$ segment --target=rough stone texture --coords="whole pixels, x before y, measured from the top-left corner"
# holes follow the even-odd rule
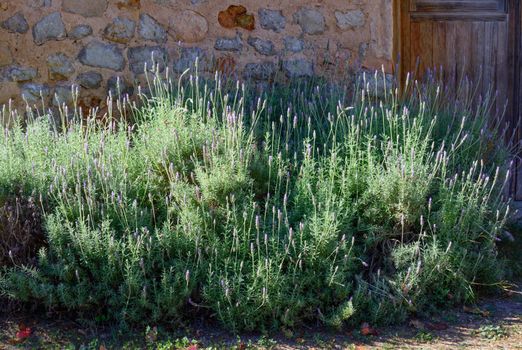
[[[73,40],[77,40],[82,39],[92,34],[93,30],[91,26],[89,25],[81,24],[83,25],[78,25],[72,28],[72,30],[68,33],[68,37]]]
[[[261,80],[263,81],[272,79],[274,77],[276,70],[276,65],[272,62],[263,62],[259,63],[250,63],[246,64],[243,75],[245,79]]]
[[[59,12],[55,12],[42,18],[39,22],[35,24],[32,31],[34,40],[37,45],[41,45],[46,42],[52,40],[61,40],[65,39],[66,35],[66,31],[65,26],[60,13]]]
[[[13,82],[2,82],[0,85],[0,105],[8,104],[10,100],[16,101],[15,100],[20,97],[20,89],[18,84]]]
[[[78,58],[81,63],[88,66],[111,69],[117,71],[121,71],[125,66],[124,58],[121,50],[116,45],[93,41],[83,48],[80,52]]]
[[[302,59],[291,60],[283,61],[283,69],[287,77],[291,78],[312,77],[314,74],[314,67],[312,62]]]
[[[259,20],[260,24],[263,29],[272,30],[276,32],[280,32],[285,29],[286,25],[286,20],[281,10],[274,10],[262,8],[258,10]]]
[[[103,79],[102,75],[100,73],[93,71],[83,73],[79,74],[76,81],[82,87],[88,89],[96,89],[100,87]]]
[[[63,53],[59,53],[51,55],[47,58],[48,71],[50,80],[66,80],[70,78],[74,74],[75,70],[74,65],[73,67],[73,62],[68,56]]]
[[[27,32],[29,30],[29,26],[26,19],[22,13],[18,12],[13,16],[0,23],[0,26],[5,29],[12,33],[18,33],[22,34]]]
[[[62,7],[64,11],[76,14],[86,17],[95,17],[102,16],[107,8],[107,0],[63,0]]]
[[[45,7],[50,7],[52,4],[52,0],[27,0],[27,5],[32,8],[36,8],[37,9]]]
[[[383,64],[386,71],[391,72],[393,20],[392,11],[392,0],[284,0],[280,2],[269,0],[246,0],[239,2],[194,0],[0,0],[0,104],[7,102],[6,97],[20,92],[21,86],[26,83],[47,84],[51,92],[50,103],[56,85],[69,86],[74,83],[81,85],[79,103],[84,111],[91,107],[104,107],[108,79],[117,73],[128,82],[146,84],[141,68],[149,59],[150,47],[158,47],[170,59],[160,63],[171,68],[169,72],[177,75],[193,65],[199,56],[198,70],[207,76],[216,72],[256,80],[256,86],[268,87],[271,81],[285,80],[285,76],[308,76],[312,74],[322,75],[331,79],[354,79],[361,68],[380,69]],[[122,27],[133,26],[132,34],[120,36],[120,31],[112,30],[108,40],[104,35],[105,29],[116,21],[118,15],[134,23]],[[70,60],[52,71],[48,65],[48,57],[63,53]],[[233,20],[225,28],[219,20],[220,12],[234,13],[225,20]],[[24,28],[22,15],[29,29],[37,28],[35,41],[31,31]],[[23,109],[25,105],[18,94],[15,105]]]
[[[139,30],[139,34],[142,39],[147,40],[153,41],[159,43],[163,43],[167,41],[167,33],[165,29],[151,16],[147,14],[141,14],[140,17]]]
[[[129,63],[130,70],[135,74],[145,74],[145,64],[148,72],[154,71],[156,66],[157,66],[160,72],[164,71],[168,61],[167,57],[167,53],[165,49],[158,46],[142,46],[138,47],[129,48],[127,55]]]
[[[37,104],[41,105],[42,101],[47,102],[51,93],[51,89],[50,89],[49,85],[45,84],[35,83],[28,83],[21,86],[21,95],[22,99],[26,101],[30,105],[28,106],[33,106]]]
[[[369,9],[370,12],[375,14],[375,16],[370,16],[371,20],[370,25],[370,34],[371,38],[370,42],[370,46],[376,58],[384,58],[391,61],[393,47],[392,45],[393,41],[391,36],[393,25],[393,16],[388,15],[392,12],[392,0],[376,0],[375,2],[371,2]]]
[[[12,54],[8,46],[0,46],[0,67],[2,67],[10,64],[14,61],[13,60]]]
[[[346,12],[335,11],[336,22],[338,27],[343,30],[352,29],[359,27],[362,27],[365,23],[365,17],[364,13],[360,10],[354,10]]]
[[[326,29],[326,23],[324,15],[318,10],[313,8],[302,8],[293,15],[294,22],[298,24],[301,28],[304,33],[311,35],[318,35],[324,33]]]
[[[246,7],[242,5],[231,5],[218,13],[218,23],[224,28],[231,29],[236,28],[240,28],[251,31],[255,29],[255,17],[253,14],[249,13]]]
[[[63,84],[65,85],[58,85],[54,87],[54,92],[52,100],[52,104],[57,107],[60,106],[64,105],[71,106],[73,102],[73,92],[75,88],[74,86],[67,84]]]
[[[189,43],[193,43],[201,41],[206,38],[209,28],[208,23],[206,18],[197,12],[190,10],[184,10],[176,12],[172,15],[169,27],[169,33],[175,40]]]
[[[304,47],[304,41],[298,38],[292,36],[288,36],[284,38],[284,45],[286,50],[291,52],[296,53],[303,51]]]
[[[139,10],[141,7],[141,0],[119,0],[117,3],[117,8],[121,10]]]
[[[222,51],[241,51],[243,47],[243,43],[240,36],[236,35],[234,38],[224,37],[219,38],[216,40],[214,48],[217,50]]]
[[[133,85],[124,78],[120,76],[113,76],[108,80],[107,87],[107,94],[113,97],[125,96],[129,95],[130,96],[134,93],[134,89]]]
[[[271,56],[275,55],[275,45],[269,40],[264,40],[260,38],[254,37],[249,37],[247,41],[249,45],[250,45],[255,48],[256,51],[263,55],[267,56]]]
[[[198,63],[198,70],[203,72],[206,68],[206,55],[205,51],[200,48],[194,47],[184,48],[181,51],[180,56],[174,63],[173,68],[176,73],[181,73],[188,69],[195,68],[196,62]]]
[[[3,77],[9,81],[18,82],[24,82],[32,80],[37,77],[37,69],[30,67],[26,67],[15,65],[4,68]]]
[[[136,27],[136,23],[132,20],[125,17],[116,17],[112,23],[108,24],[104,31],[104,38],[111,41],[119,43],[127,43],[131,40],[134,35]]]

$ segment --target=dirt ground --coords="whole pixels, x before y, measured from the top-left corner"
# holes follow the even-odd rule
[[[376,329],[364,326],[360,329],[347,330],[334,333],[324,330],[306,329],[296,332],[285,331],[271,336],[248,335],[240,338],[213,327],[195,325],[190,328],[177,331],[166,331],[152,327],[141,332],[137,331],[131,335],[118,333],[116,330],[96,328],[93,323],[57,319],[57,315],[22,315],[0,316],[0,350],[23,349],[80,349],[84,350],[129,349],[159,349],[163,350],[178,349],[239,349],[279,349],[283,350],[298,349],[352,349],[356,350],[373,349],[522,349],[522,288],[518,288],[507,296],[491,299],[485,299],[473,307],[451,310],[429,320],[411,319],[408,324],[392,327]],[[30,328],[30,335],[22,341],[16,338],[21,326]]]

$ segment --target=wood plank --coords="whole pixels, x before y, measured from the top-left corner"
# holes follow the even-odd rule
[[[472,22],[471,55],[471,62],[473,90],[473,97],[475,102],[479,102],[483,99],[482,89],[484,62],[485,31],[485,22]]]
[[[493,98],[496,90],[496,51],[497,47],[495,38],[497,34],[497,24],[493,22],[485,22],[484,47],[484,68],[483,72],[484,76],[483,85],[483,94],[491,99]],[[492,105],[494,111],[495,106],[494,101]]]
[[[471,42],[472,30],[472,24],[469,22],[457,22],[455,45],[456,54],[455,59],[456,61],[457,87],[460,93],[463,93],[468,87],[472,72],[471,69],[471,60],[472,46]]]
[[[507,20],[507,14],[502,11],[500,12],[418,12],[412,13],[411,17],[412,21],[440,20],[449,21],[476,21],[480,20],[485,21],[502,21],[502,22]]]
[[[411,60],[417,62],[418,66],[416,70],[417,75],[416,79],[420,80],[424,77],[425,73],[433,67],[433,28],[433,22],[411,22]]]
[[[466,11],[470,12],[483,11],[498,11],[505,10],[506,6],[506,0],[461,0],[457,1],[445,0],[414,0],[415,5],[414,7],[416,11],[455,11]]]
[[[497,44],[496,71],[496,80],[497,96],[496,111],[498,116],[501,117],[503,122],[507,125],[511,116],[508,112],[508,107],[507,103],[509,103],[508,96],[508,82],[509,78],[508,55],[508,22],[506,22],[497,24],[497,36],[496,40]]]
[[[446,23],[441,21],[433,22],[433,65],[436,71],[438,81],[439,80],[444,80],[444,73],[446,69],[447,65],[446,58]]]
[[[446,45],[445,68],[446,70],[444,76],[446,85],[449,91],[455,93],[457,86],[457,65],[455,45],[456,45],[457,28],[457,24],[454,22],[445,22],[446,28]]]

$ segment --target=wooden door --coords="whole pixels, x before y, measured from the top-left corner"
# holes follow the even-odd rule
[[[400,60],[400,73],[403,83],[408,72],[415,72],[418,79],[428,72],[435,72],[450,90],[467,84],[473,88],[476,96],[485,96],[492,93],[497,96],[493,108],[492,118],[496,118],[514,130],[519,118],[519,95],[520,77],[518,52],[520,48],[520,0],[398,0],[396,7],[399,17],[397,29],[400,38],[396,44],[399,48]],[[518,171],[512,182],[512,194],[518,199],[522,199],[522,171]]]

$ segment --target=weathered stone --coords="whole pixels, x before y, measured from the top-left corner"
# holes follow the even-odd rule
[[[234,74],[236,71],[237,65],[237,61],[236,57],[233,57],[236,55],[230,54],[224,54],[224,55],[216,57],[215,61],[213,62],[212,71],[213,72],[218,72],[226,76],[230,76]]]
[[[295,23],[299,25],[304,33],[312,35],[316,35],[324,33],[326,29],[326,25],[325,18],[319,10],[311,8],[301,8],[298,12],[294,13],[293,18]]]
[[[222,51],[241,51],[243,47],[243,43],[240,36],[236,34],[236,37],[232,38],[225,37],[221,37],[216,40],[214,48],[217,50]]]
[[[230,29],[232,28],[239,27],[251,31],[255,29],[255,18],[253,14],[248,14],[246,8],[242,5],[230,5],[227,9],[219,12],[218,15],[218,22],[222,27]]]
[[[154,18],[147,14],[141,14],[140,17],[139,30],[139,34],[142,39],[153,41],[159,43],[163,43],[167,41],[167,32]]]
[[[37,45],[40,45],[48,41],[53,40],[62,40],[66,37],[66,33],[65,26],[60,13],[59,12],[55,12],[46,16],[33,26],[33,30],[32,31],[34,40]]]
[[[205,51],[200,48],[194,47],[188,48],[182,48],[180,56],[174,63],[173,68],[175,72],[180,73],[184,72],[185,70],[195,68],[196,62],[198,62],[198,70],[204,70],[206,67],[206,61],[205,63],[206,56]]]
[[[180,41],[188,43],[193,43],[201,41],[207,36],[208,30],[208,21],[200,14],[191,10],[182,10],[172,15],[169,27],[169,33],[176,41]]]
[[[283,61],[283,69],[288,78],[293,78],[306,77],[310,77],[314,75],[314,70],[313,63],[309,61],[302,59],[291,60]]]
[[[114,19],[112,23],[108,24],[104,30],[103,36],[108,40],[113,41],[119,43],[128,43],[134,35],[136,26],[135,22],[127,18],[123,17],[118,17]]]
[[[68,85],[58,85],[54,87],[54,92],[53,96],[52,103],[55,107],[61,106],[64,104],[68,106],[72,105],[74,101],[74,96],[76,87],[66,84]]]
[[[76,80],[80,86],[85,88],[88,89],[96,89],[100,87],[101,85],[102,79],[103,79],[101,74],[97,72],[93,71],[88,71],[90,72],[86,72],[79,74]]]
[[[359,59],[362,61],[366,56],[369,45],[369,44],[365,42],[361,42],[363,43],[360,43],[358,51]]]
[[[256,51],[263,55],[270,56],[275,55],[275,47],[273,43],[273,42],[255,37],[249,37],[247,41],[249,45],[250,45],[255,48]]]
[[[62,9],[67,12],[78,14],[85,17],[98,17],[102,15],[107,8],[107,0],[63,0],[62,5]]]
[[[8,104],[10,100],[14,100],[18,98],[20,95],[20,90],[18,84],[14,82],[2,82],[0,85],[0,106],[6,104]]]
[[[80,51],[78,58],[82,64],[94,67],[112,69],[112,70],[121,71],[125,68],[125,63],[122,52],[116,45],[103,43],[96,41],[91,42]]]
[[[68,34],[69,38],[73,39],[74,40],[78,40],[86,37],[92,34],[93,30],[91,26],[89,25],[76,25]]]
[[[29,7],[38,9],[44,7],[48,7],[52,6],[52,0],[27,0],[27,4]]]
[[[113,76],[108,80],[107,87],[107,92],[110,96],[118,98],[132,95],[134,92],[134,86],[122,77],[118,76]]]
[[[338,27],[343,30],[352,29],[363,26],[365,23],[365,17],[364,13],[360,10],[353,10],[347,12],[335,11],[336,22]]]
[[[304,41],[298,38],[290,36],[288,36],[284,38],[284,45],[286,50],[295,53],[303,51],[304,47]]]
[[[276,70],[276,65],[272,62],[263,62],[259,63],[250,63],[246,64],[245,69],[244,67],[243,75],[245,79],[260,80],[264,81],[272,79],[274,77]]]
[[[145,74],[145,65],[148,72],[154,72],[156,67],[158,67],[159,71],[163,71],[166,67],[168,59],[166,49],[159,46],[141,46],[137,47],[133,47],[128,49],[127,55],[129,63],[130,70],[135,74]]]
[[[245,14],[238,16],[236,19],[237,26],[244,29],[251,31],[255,30],[255,18],[253,14]]]
[[[18,33],[22,34],[27,32],[29,30],[29,26],[24,16],[21,12],[17,12],[16,14],[11,17],[0,23],[0,26],[5,29],[12,33]]]
[[[0,67],[8,65],[12,63],[13,61],[12,53],[11,52],[8,46],[3,44],[1,45],[0,46]]]
[[[52,80],[66,80],[70,78],[74,74],[75,70],[72,61],[63,53],[59,53],[51,55],[47,58],[47,63],[49,74],[49,78]]]
[[[139,10],[141,7],[141,0],[119,0],[117,4],[118,9],[123,10],[123,9],[134,10]]]
[[[21,86],[21,95],[23,99],[27,102],[30,107],[36,104],[41,104],[43,99],[44,104],[46,103],[51,93],[49,86],[47,84],[33,83],[28,83]]]
[[[37,74],[37,69],[32,67],[24,67],[16,65],[12,65],[14,66],[9,66],[4,69],[3,75],[7,80],[15,82],[26,82],[36,78]]]
[[[191,0],[191,4],[194,5],[198,5],[204,3],[205,3],[209,0]]]
[[[263,29],[272,30],[276,32],[281,32],[285,28],[286,24],[286,20],[282,13],[282,11],[278,10],[274,10],[261,8],[258,12],[260,25]]]

